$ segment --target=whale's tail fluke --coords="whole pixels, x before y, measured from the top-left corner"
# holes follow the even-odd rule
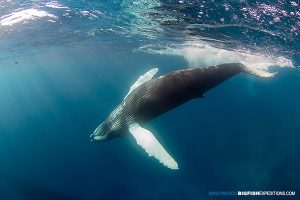
[[[248,65],[242,64],[241,65],[241,66],[244,71],[244,72],[257,76],[265,78],[271,78],[275,76],[278,72],[268,72],[267,70],[263,69],[258,66],[258,67],[253,66],[249,67]]]

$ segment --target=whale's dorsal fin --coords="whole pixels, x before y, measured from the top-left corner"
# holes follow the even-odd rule
[[[139,79],[131,86],[129,91],[127,95],[126,95],[124,99],[126,99],[127,96],[136,88],[142,84],[152,79],[153,76],[157,73],[158,69],[159,68],[154,68],[150,70],[143,75],[139,77]]]
[[[178,169],[178,165],[176,161],[171,157],[159,142],[153,135],[149,130],[142,128],[139,124],[135,123],[134,123],[129,126],[129,130],[130,132],[134,137],[137,142],[137,144],[141,146],[149,155],[154,157],[159,160],[162,164],[171,169]]]

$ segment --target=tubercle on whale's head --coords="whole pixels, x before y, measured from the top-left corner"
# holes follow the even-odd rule
[[[119,132],[120,132],[119,127],[116,127],[114,124],[116,123],[111,123],[111,121],[109,120],[107,120],[102,123],[95,129],[94,133],[90,135],[91,142],[93,142],[95,143],[107,141],[117,137],[121,136]]]
[[[110,139],[109,134],[110,136],[110,130],[109,126],[106,122],[105,120],[104,122],[99,125],[95,130],[93,134],[90,135],[91,142],[101,142],[106,141]]]

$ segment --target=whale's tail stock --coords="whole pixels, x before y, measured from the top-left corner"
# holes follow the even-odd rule
[[[265,69],[263,69],[259,66],[251,66],[251,67],[245,64],[243,64],[241,63],[240,65],[242,68],[244,72],[257,76],[265,78],[271,78],[275,76],[278,72],[270,72]]]

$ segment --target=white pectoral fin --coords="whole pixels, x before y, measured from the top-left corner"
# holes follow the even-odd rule
[[[139,79],[131,86],[129,91],[127,95],[126,95],[124,99],[136,88],[142,84],[152,79],[155,74],[157,73],[158,69],[159,68],[154,68],[150,70],[143,75],[139,77]]]
[[[162,164],[171,169],[179,169],[178,166],[177,162],[171,157],[159,142],[153,135],[150,131],[146,129],[141,127],[138,123],[134,123],[129,126],[129,130],[131,134],[132,134],[137,142],[137,144],[141,146],[149,155],[154,157],[162,163]]]

